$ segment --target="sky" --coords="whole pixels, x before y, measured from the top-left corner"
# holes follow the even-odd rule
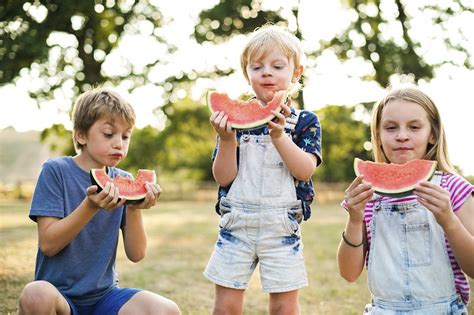
[[[157,1],[164,16],[173,16],[174,22],[160,30],[162,35],[172,39],[179,47],[178,51],[170,57],[166,55],[165,47],[150,40],[145,27],[142,35],[124,36],[122,45],[108,58],[104,68],[109,72],[118,71],[117,62],[123,57],[130,58],[138,70],[148,62],[157,58],[167,58],[171,68],[159,68],[154,75],[156,83],[179,68],[184,71],[195,68],[206,69],[211,61],[217,61],[224,67],[239,68],[239,54],[245,40],[245,36],[237,36],[221,47],[206,45],[201,46],[190,40],[199,11],[203,8],[214,6],[216,0],[191,1],[187,0],[176,0],[172,1]],[[434,79],[419,84],[420,88],[433,98],[440,111],[445,128],[451,159],[454,164],[460,166],[465,175],[474,175],[474,147],[470,138],[474,108],[471,89],[474,85],[474,71],[446,65],[439,68]],[[370,70],[362,60],[355,60],[342,64],[332,53],[325,53],[316,60],[316,65],[307,65],[305,72],[304,95],[307,108],[315,111],[328,104],[354,105],[360,102],[369,102],[378,101],[386,91],[374,82],[361,81],[358,77],[368,74]],[[58,96],[53,100],[38,106],[28,95],[26,87],[36,84],[31,80],[22,77],[16,86],[10,84],[0,87],[0,129],[12,126],[18,131],[39,130],[50,127],[54,123],[63,123],[67,128],[71,127],[68,113],[71,103],[67,93]],[[300,23],[304,36],[303,47],[308,50],[317,48],[320,39],[329,39],[350,22],[351,15],[340,8],[338,1],[326,1],[300,0]],[[149,125],[163,128],[163,120],[151,112],[160,106],[162,90],[151,84],[141,87],[130,94],[126,93],[127,81],[116,89],[131,102],[137,113],[137,128]],[[238,71],[229,77],[218,81],[198,79],[192,97],[199,98],[206,89],[217,89],[235,97],[250,90],[241,73]],[[449,54],[440,47],[440,39],[435,36],[427,37],[425,33],[433,30],[424,29],[419,25],[432,25],[420,17],[424,16],[420,16],[412,22],[420,30],[412,35],[424,41],[425,53],[428,60],[435,62],[443,60]],[[276,9],[281,5],[296,2],[296,0],[265,0],[262,7],[269,9]],[[474,19],[456,19],[455,24],[464,29],[474,29]],[[394,26],[387,29],[386,36],[396,36],[399,30]],[[405,78],[394,76],[392,84],[396,86]],[[474,51],[474,35],[471,31],[469,40],[472,45],[470,51]],[[452,36],[456,37],[457,31],[453,29]],[[192,51],[192,59],[188,53]],[[425,0],[419,0],[418,5]],[[294,21],[290,21],[290,28]]]

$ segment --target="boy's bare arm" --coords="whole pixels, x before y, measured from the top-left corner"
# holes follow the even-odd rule
[[[141,260],[145,257],[147,244],[147,239],[145,230],[143,222],[142,211],[141,209],[135,209],[127,208],[126,217],[126,223],[123,229],[124,246],[127,257],[130,261],[137,262]]]
[[[293,177],[301,181],[306,181],[310,179],[314,172],[316,168],[316,156],[313,154],[305,152],[292,141],[289,137],[283,135],[272,140],[280,156],[285,163]]]
[[[52,217],[37,217],[39,246],[41,251],[47,256],[54,256],[70,243],[71,241],[93,217],[97,212],[99,208],[85,198],[83,202],[69,215],[63,219]]]
[[[111,211],[123,205],[126,199],[119,200],[119,196],[118,189],[111,183],[107,183],[102,191],[98,192],[98,187],[94,185],[87,188],[87,195],[78,207],[67,216],[61,219],[52,217],[38,217],[38,235],[40,250],[47,256],[54,256],[71,242],[71,241],[94,216],[100,208]]]
[[[127,257],[130,261],[137,262],[145,258],[147,243],[147,238],[143,222],[142,210],[149,209],[154,206],[155,206],[162,191],[160,185],[156,183],[146,183],[147,194],[144,201],[138,204],[132,204],[127,206],[126,211],[126,223],[123,229],[124,246]]]
[[[216,181],[220,186],[225,187],[229,186],[235,178],[237,174],[237,158],[236,154],[237,146],[237,140],[233,137],[226,140],[220,139],[219,144],[218,151],[213,164],[213,174]]]

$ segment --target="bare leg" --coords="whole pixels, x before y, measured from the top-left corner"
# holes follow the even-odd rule
[[[238,315],[242,314],[243,310],[244,294],[244,290],[228,288],[217,285],[215,287],[215,297],[214,302],[213,315]]]
[[[35,281],[27,284],[21,293],[19,300],[19,315],[27,315],[31,314],[38,315],[70,315],[71,313],[69,305],[65,298],[61,294],[52,284],[46,281]]]
[[[269,313],[272,315],[295,315],[300,314],[298,298],[298,290],[293,291],[278,293],[270,293]]]
[[[128,302],[123,305],[118,314],[121,315],[128,315],[137,314],[146,315],[150,314],[163,315],[177,315],[181,314],[179,309],[176,303],[164,297],[154,293],[147,291],[140,291],[134,295]]]

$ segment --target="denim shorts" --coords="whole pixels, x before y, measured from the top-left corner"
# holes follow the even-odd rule
[[[204,276],[214,283],[225,287],[237,289],[246,289],[250,278],[258,264],[262,291],[270,293],[286,292],[302,288],[308,285],[307,276],[304,262],[302,241],[299,222],[302,216],[301,202],[296,202],[291,204],[279,206],[251,206],[226,199],[222,201],[220,207],[222,214],[219,226],[219,235],[212,255],[204,272]]]
[[[67,296],[63,295],[67,301],[71,309],[71,315],[116,315],[119,311],[122,306],[126,303],[137,293],[141,291],[140,289],[132,288],[121,288],[115,287],[102,297],[96,304],[88,306],[83,306],[75,305]]]

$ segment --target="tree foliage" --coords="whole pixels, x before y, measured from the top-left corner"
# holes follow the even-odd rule
[[[190,70],[188,74],[178,70],[156,80],[150,73],[159,71],[168,61],[159,54],[149,60],[133,60],[118,53],[120,45],[128,35],[146,36],[154,44],[164,48],[164,56],[177,51],[172,39],[163,38],[160,31],[173,18],[162,15],[157,1],[145,0],[119,0],[71,1],[49,0],[21,1],[6,0],[0,3],[0,84],[19,83],[22,77],[34,82],[29,93],[39,103],[59,97],[72,100],[77,95],[95,85],[117,85],[125,82],[129,91],[150,83],[163,91],[162,107],[157,109],[166,115],[166,127],[162,132],[150,127],[135,130],[128,158],[123,162],[123,166],[131,169],[140,168],[167,169],[177,175],[181,169],[185,175],[201,179],[211,179],[209,155],[213,148],[214,134],[209,126],[207,109],[179,96],[180,91],[190,91],[197,78],[209,78],[214,79],[231,74],[235,69],[221,69],[217,66]],[[340,0],[353,18],[333,39],[320,43],[319,50],[306,52],[310,64],[316,64],[315,59],[326,51],[331,51],[342,61],[360,58],[374,70],[362,79],[375,81],[385,87],[393,74],[405,74],[417,81],[421,79],[429,81],[439,66],[448,63],[472,69],[473,58],[467,38],[468,30],[458,26],[457,36],[449,36],[454,33],[450,21],[463,18],[474,18],[474,5],[462,0],[450,0],[422,6],[417,2],[405,0]],[[221,0],[214,6],[201,12],[193,34],[197,43],[219,45],[238,34],[247,34],[266,23],[285,24],[300,38],[305,38],[299,23],[301,1],[286,1],[279,7],[267,9],[266,0]],[[331,181],[341,180],[352,174],[352,157],[368,157],[362,143],[368,139],[367,126],[351,117],[355,108],[329,106],[317,112],[322,117],[324,166],[318,171],[321,178]],[[66,153],[73,153],[70,132],[60,125],[55,125],[43,132],[42,137],[52,145],[62,145]],[[444,60],[433,60],[426,57],[433,39],[441,40],[447,53]],[[433,34],[425,34],[425,41],[414,29],[420,16],[433,25]],[[105,66],[115,56],[121,71],[112,71]],[[301,92],[297,103],[304,107]],[[399,32],[395,34],[386,31],[391,27]],[[135,61],[143,61],[139,67]]]
[[[320,181],[329,182],[349,181],[354,178],[353,163],[354,158],[358,157],[365,160],[370,159],[370,155],[368,151],[364,149],[364,143],[370,139],[370,130],[367,124],[353,118],[356,107],[350,106],[329,105],[324,107],[317,111],[322,126],[323,164],[316,172],[316,180]]]

